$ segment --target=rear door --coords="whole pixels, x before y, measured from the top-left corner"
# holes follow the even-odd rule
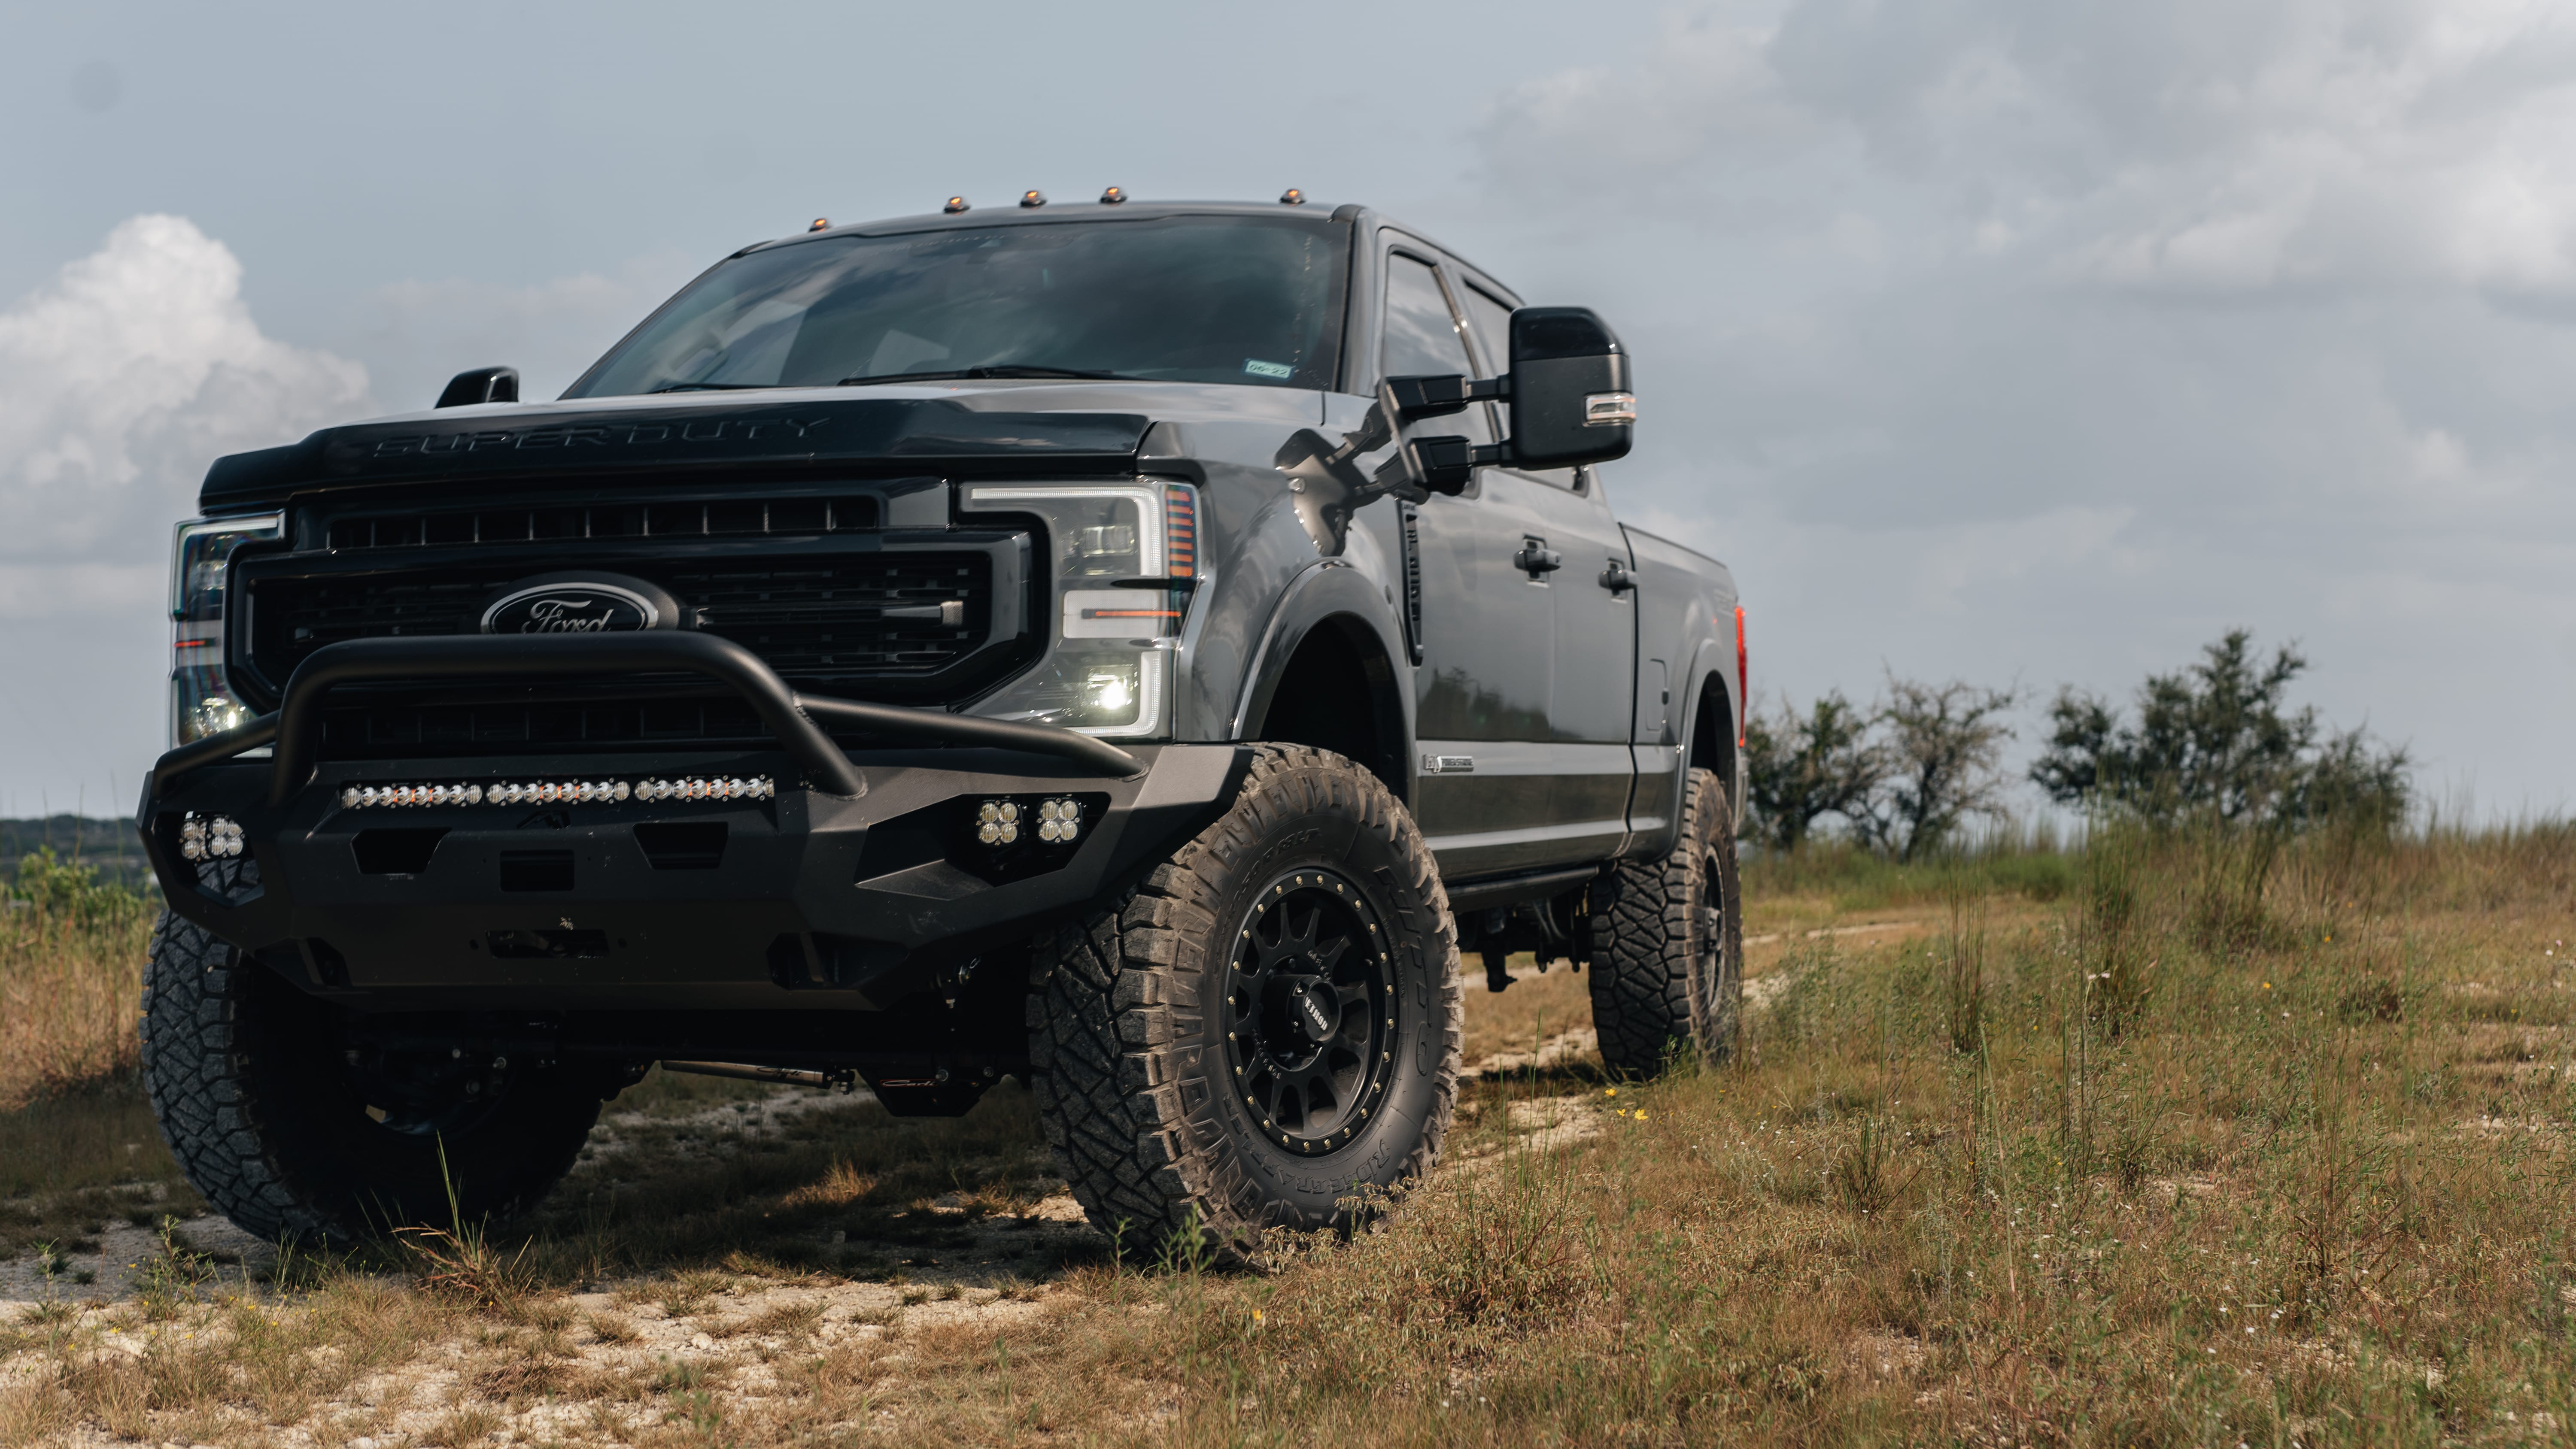
[[[1548,756],[1558,851],[1567,859],[1605,858],[1622,848],[1635,765],[1630,746],[1635,719],[1636,608],[1628,543],[1609,508],[1596,468],[1546,471],[1483,470],[1489,491],[1514,496],[1529,521],[1527,531],[1561,562],[1540,576],[1549,598],[1551,663]],[[1452,275],[1480,376],[1499,376],[1507,367],[1509,302],[1486,280],[1454,265]],[[1508,426],[1500,409],[1487,427]]]

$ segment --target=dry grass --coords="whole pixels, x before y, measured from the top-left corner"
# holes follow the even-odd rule
[[[1540,1044],[1557,1040],[1567,1033],[1589,1029],[1591,1019],[1587,977],[1560,960],[1541,975],[1533,958],[1525,954],[1511,958],[1512,986],[1502,993],[1488,993],[1480,974],[1472,971],[1465,990],[1472,1002],[1463,1045],[1463,1059],[1471,1068],[1498,1055],[1516,1060],[1530,1055]]]
[[[2226,840],[2097,840],[2094,856],[2015,870],[2064,885],[2028,891],[1981,865],[1755,900],[1764,1001],[1735,1067],[1608,1092],[1574,1073],[1505,1074],[1479,1085],[1449,1170],[1358,1239],[1285,1242],[1268,1272],[1219,1276],[1062,1229],[1041,1249],[1018,1223],[1060,1201],[1029,1162],[1026,1100],[1006,1091],[961,1123],[897,1123],[850,1104],[762,1131],[710,1128],[725,1098],[629,1118],[630,1150],[596,1157],[527,1236],[496,1242],[532,1272],[522,1297],[481,1307],[342,1266],[286,1297],[227,1302],[206,1285],[172,1284],[165,1306],[39,1307],[0,1332],[0,1442],[47,1443],[111,1434],[153,1441],[442,1443],[502,1431],[526,1441],[631,1445],[1106,1442],[2390,1444],[2562,1442],[2576,1423],[2576,1095],[2568,941],[2576,938],[2576,836],[2540,829],[2398,844],[2314,839],[2268,855]],[[1552,973],[1495,998],[1471,991],[1472,1030],[1504,1044],[1577,1012],[1581,978]],[[1895,914],[1923,930],[1809,938],[1804,931]],[[1586,1134],[1533,1136],[1549,1114],[1589,1120]]]
[[[189,1217],[204,1208],[168,1157],[136,1085],[141,970],[152,923],[146,900],[130,891],[97,883],[92,872],[41,852],[21,862],[0,903],[0,1258],[16,1257],[46,1243],[63,1250],[84,1251],[116,1220],[147,1226],[168,1212]]]
[[[139,1064],[139,1047],[132,1025],[140,1010],[141,970],[152,926],[152,912],[143,898],[119,887],[98,885],[87,868],[57,863],[48,850],[21,861],[12,884],[0,896],[0,1013],[0,1112],[14,1109],[41,1095],[78,1091],[132,1077]]]

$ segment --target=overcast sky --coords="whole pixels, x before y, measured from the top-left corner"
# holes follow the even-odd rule
[[[741,243],[835,220],[923,212],[948,194],[1268,198],[1290,184],[1406,217],[1540,301],[1595,305],[1638,355],[1641,449],[1609,474],[1619,511],[1726,558],[1747,596],[1757,690],[1869,694],[1885,672],[2023,686],[2037,703],[2064,681],[2120,694],[2233,625],[2300,644],[2314,663],[2300,697],[2415,749],[2431,792],[2504,813],[2560,813],[2576,796],[2576,501],[2576,9],[2538,4],[1904,0],[1671,7],[1581,3],[1206,5],[35,6],[0,9],[0,813],[124,812],[163,735],[166,543],[212,456],[427,402],[460,367],[508,361],[548,396],[670,289]]]

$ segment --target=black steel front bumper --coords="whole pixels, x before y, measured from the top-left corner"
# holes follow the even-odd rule
[[[1068,732],[850,702],[799,699],[753,655],[703,635],[583,639],[375,640],[316,652],[274,716],[164,757],[147,787],[137,824],[172,910],[286,972],[312,992],[374,1010],[604,1010],[881,1009],[938,984],[942,973],[1068,914],[1164,854],[1219,813],[1240,781],[1246,758],[1236,746],[1141,746],[1128,753]],[[308,722],[324,691],[354,678],[474,676],[536,669],[536,660],[570,674],[695,668],[763,704],[779,748],[312,763]],[[775,780],[770,798],[349,806],[343,791],[371,786],[693,778]],[[1033,818],[1041,800],[1077,800],[1083,825],[1072,843],[978,841],[977,807],[1010,800]],[[841,752],[812,723],[813,714],[950,743],[945,747]],[[182,827],[188,814],[238,823],[248,864],[183,857]],[[274,760],[238,758],[273,739]]]

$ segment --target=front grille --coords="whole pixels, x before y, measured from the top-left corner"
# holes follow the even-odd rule
[[[335,551],[412,547],[560,542],[572,540],[689,539],[779,535],[806,535],[872,531],[880,525],[876,498],[860,497],[791,497],[544,507],[514,506],[391,513],[334,518],[327,527],[328,546]]]
[[[989,611],[989,561],[984,555],[940,553],[761,559],[681,566],[630,561],[615,569],[663,585],[695,612],[696,628],[742,643],[801,686],[826,692],[864,680],[933,673],[970,654],[985,638]],[[281,684],[304,658],[328,644],[360,638],[434,636],[476,632],[489,599],[527,573],[527,564],[299,577],[252,578],[250,665],[265,680]]]
[[[699,547],[653,558],[588,548],[553,557],[487,550],[419,550],[382,556],[382,567],[352,569],[345,558],[277,554],[236,565],[235,594],[247,604],[232,646],[236,680],[260,707],[271,707],[297,665],[327,644],[363,638],[435,636],[477,632],[490,602],[532,575],[579,567],[646,579],[677,598],[687,626],[745,645],[802,692],[910,703],[942,703],[966,697],[1021,657],[1018,564],[1002,575],[1011,605],[996,629],[997,558],[1016,558],[1019,540],[959,539],[988,547],[884,548],[854,539],[837,551],[817,550],[809,533],[804,549],[776,552]],[[324,714],[323,752],[331,757],[414,752],[505,753],[579,747],[766,741],[769,735],[749,707],[732,695],[676,675],[667,679],[576,680],[542,688],[349,686],[335,692]]]
[[[668,574],[666,586],[701,609],[699,627],[749,647],[785,677],[819,681],[932,672],[955,662],[982,640],[989,597],[988,560],[981,556],[878,557],[859,563],[808,560],[744,567],[678,569]]]

